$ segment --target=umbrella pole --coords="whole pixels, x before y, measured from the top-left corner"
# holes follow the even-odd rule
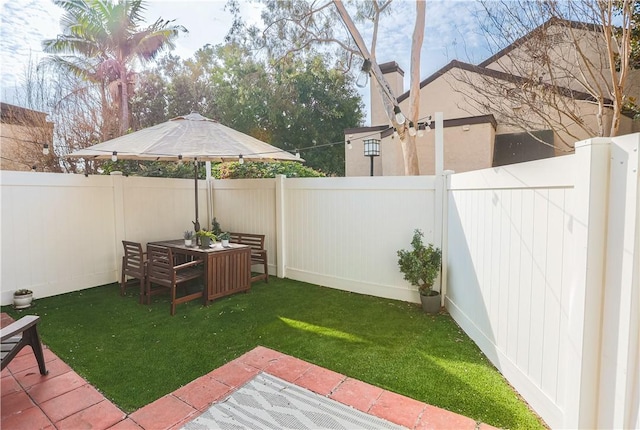
[[[200,226],[198,214],[198,164],[197,159],[198,158],[194,159],[194,172],[195,194],[195,216],[194,229],[196,232],[200,230]]]

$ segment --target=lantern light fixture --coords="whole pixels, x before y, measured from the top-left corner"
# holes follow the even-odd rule
[[[363,62],[361,70],[356,80],[356,86],[360,88],[364,88],[367,84],[369,79],[369,74],[371,70],[371,62],[369,59],[365,59]]]

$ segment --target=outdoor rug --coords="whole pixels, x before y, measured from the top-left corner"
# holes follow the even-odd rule
[[[406,428],[365,413],[265,373],[258,373],[254,378],[220,402],[212,405],[207,411],[184,426],[183,430],[208,430],[219,429],[228,430],[251,429],[342,429],[346,430],[361,429],[404,429]]]

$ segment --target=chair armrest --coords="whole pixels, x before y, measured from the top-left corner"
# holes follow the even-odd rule
[[[193,260],[193,261],[181,264],[173,267],[173,268],[175,271],[179,270],[193,266],[203,263],[203,260]]]
[[[36,325],[39,320],[39,316],[28,315],[13,323],[0,330],[0,340],[4,341]]]

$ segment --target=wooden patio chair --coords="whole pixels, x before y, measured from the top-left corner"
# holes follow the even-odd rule
[[[46,368],[42,345],[37,330],[38,316],[28,315],[8,325],[0,330],[1,356],[1,369],[4,369],[20,350],[26,346],[31,346],[37,361],[41,376],[49,373]]]
[[[139,284],[139,303],[143,304],[143,299],[145,290],[146,274],[146,263],[145,259],[146,255],[140,243],[123,240],[124,252],[122,260],[122,270],[120,286],[120,293],[123,297],[126,287]],[[127,277],[134,278],[127,281]],[[138,279],[138,283],[134,281]]]
[[[230,232],[230,242],[247,245],[251,247],[251,265],[259,265],[263,266],[263,273],[259,273],[251,277],[251,282],[263,279],[268,283],[268,263],[267,252],[264,247],[265,235],[244,233],[238,233]]]
[[[171,315],[175,315],[175,309],[177,304],[183,303],[203,296],[205,292],[201,291],[194,293],[184,295],[186,296],[177,297],[177,286],[184,283],[198,278],[203,276],[204,271],[196,266],[202,264],[202,260],[196,260],[176,265],[174,265],[174,258],[171,248],[147,244],[147,271],[146,286],[147,304],[150,304],[150,296],[162,292],[163,288],[150,289],[153,284],[170,289],[171,297]]]

